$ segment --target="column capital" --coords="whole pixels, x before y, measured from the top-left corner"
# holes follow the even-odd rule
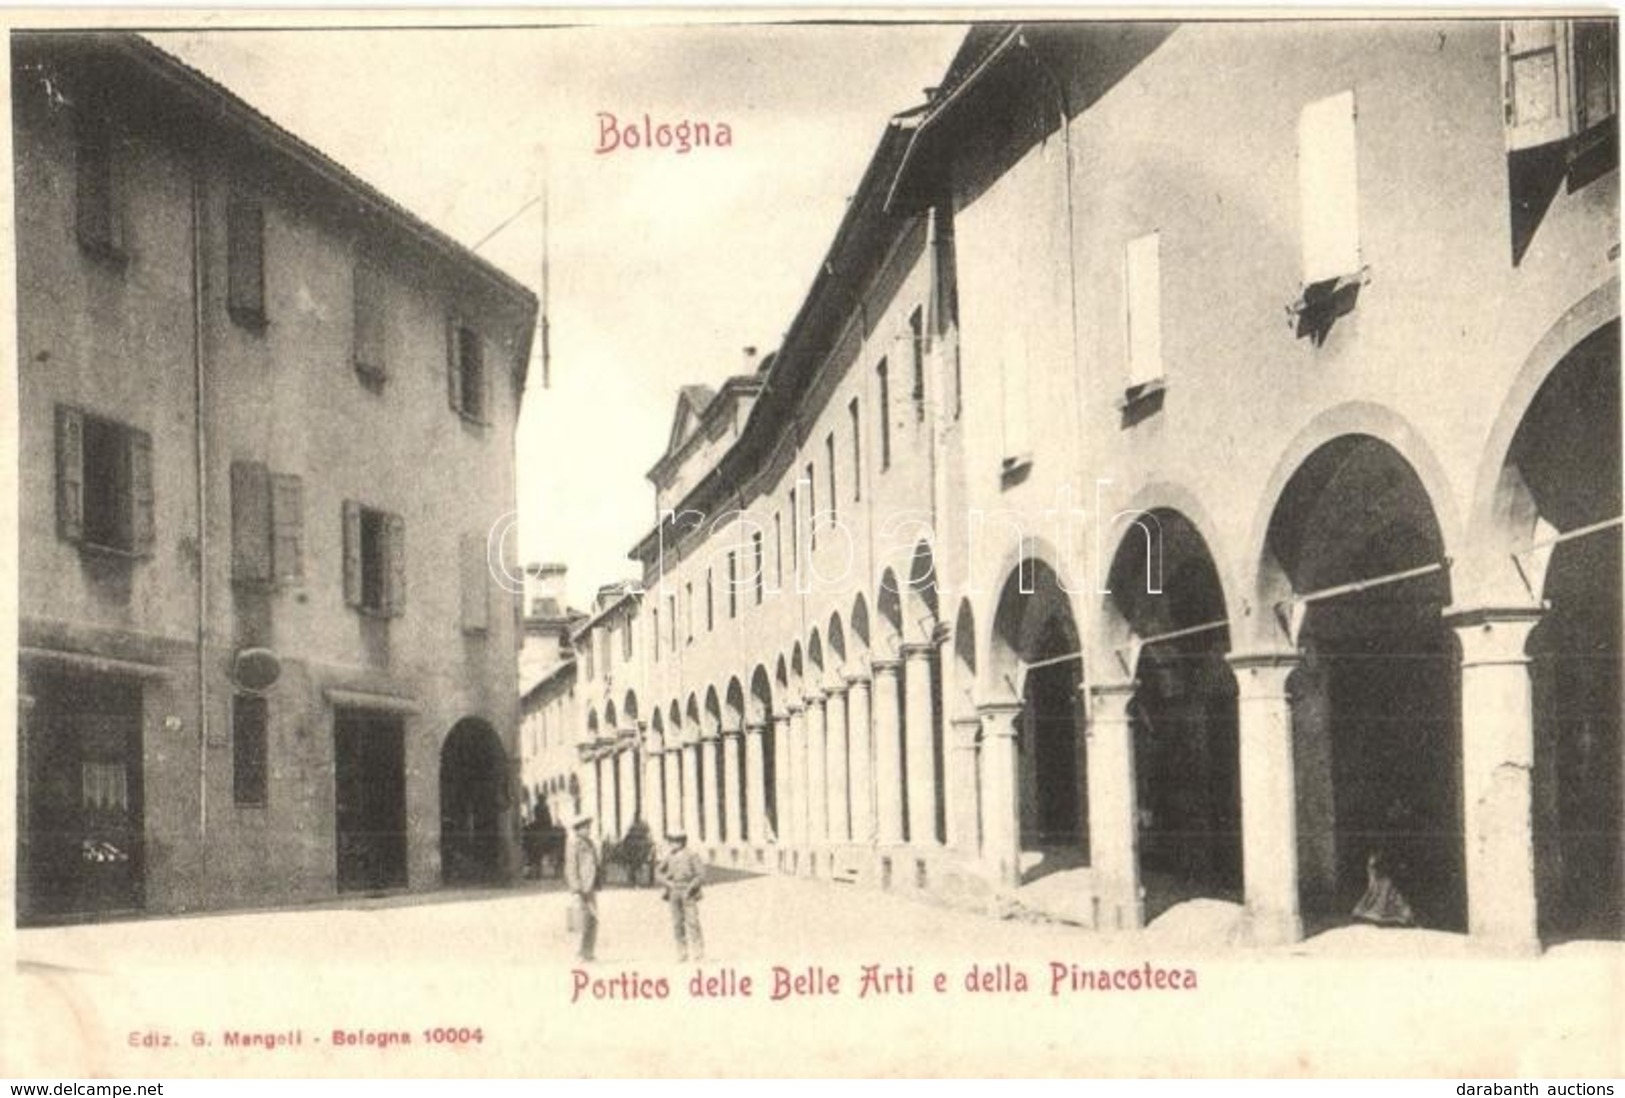
[[[1461,666],[1525,665],[1530,661],[1525,651],[1529,634],[1540,622],[1545,612],[1544,606],[1526,604],[1503,606],[1482,606],[1463,608],[1446,608],[1443,619],[1456,633],[1462,648]]]
[[[1303,653],[1296,649],[1261,649],[1235,652],[1226,655],[1226,660],[1235,671],[1247,671],[1277,669],[1293,670],[1303,662]]]
[[[1295,649],[1253,650],[1228,654],[1226,659],[1236,676],[1239,700],[1287,696],[1287,678],[1304,663],[1303,653]]]
[[[949,719],[949,724],[953,732],[950,746],[955,749],[975,751],[982,722],[980,715],[960,715]]]
[[[719,738],[724,741],[742,739],[745,731],[744,726],[738,727],[720,729]]]
[[[756,722],[748,722],[745,726],[745,732],[748,736],[759,737],[765,733],[765,722],[758,721]]]
[[[1021,702],[1014,700],[1007,701],[985,702],[977,705],[977,716],[984,736],[1014,739],[1020,734],[1016,722],[1026,706]]]
[[[862,671],[858,671],[844,675],[844,681],[848,689],[868,688],[870,684],[870,675]]]
[[[1126,704],[1139,688],[1139,680],[1131,679],[1126,681],[1106,682],[1079,685],[1080,692],[1086,692],[1088,697],[1098,701],[1107,701],[1118,700]]]
[[[903,661],[899,658],[888,658],[878,657],[871,660],[871,672],[875,677],[883,676],[896,677],[900,672]]]
[[[797,701],[792,701],[787,703],[784,715],[786,719],[793,719],[799,716],[804,712],[805,706]]]
[[[900,645],[900,654],[905,661],[910,660],[926,659],[934,657],[939,646],[935,643],[929,642],[906,642]]]
[[[833,700],[838,697],[843,696],[847,693],[848,688],[848,684],[843,681],[838,683],[831,684],[823,688],[823,694],[826,700]]]
[[[823,707],[825,700],[823,693],[812,692],[805,695],[803,699],[803,709],[811,709],[815,707]]]

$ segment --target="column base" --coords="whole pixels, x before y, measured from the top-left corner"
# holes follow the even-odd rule
[[[1294,944],[1303,940],[1304,936],[1301,916],[1295,912],[1248,909],[1246,913],[1244,939],[1246,945],[1252,947],[1267,947]]]

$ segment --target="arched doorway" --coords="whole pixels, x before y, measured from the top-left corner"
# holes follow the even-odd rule
[[[1451,596],[1442,534],[1429,495],[1413,467],[1391,445],[1369,435],[1345,435],[1318,447],[1297,469],[1277,500],[1267,535],[1266,575],[1283,581],[1289,595],[1272,608],[1284,622],[1295,623],[1303,664],[1292,674],[1300,894],[1307,922],[1325,924],[1347,918],[1366,889],[1368,861],[1379,854],[1423,926],[1464,931],[1466,924],[1462,826],[1458,648],[1441,615]]]
[[[1124,668],[1131,667],[1137,684],[1131,707],[1137,795],[1140,859],[1149,919],[1175,902],[1198,896],[1236,900],[1242,899],[1242,858],[1239,753],[1235,679],[1225,658],[1230,646],[1225,600],[1219,576],[1206,542],[1188,518],[1168,508],[1141,513],[1119,547],[1109,572],[1107,614],[1124,643],[1114,654]]]
[[[502,745],[491,725],[479,718],[469,717],[457,722],[442,745],[440,765],[441,839],[442,879],[444,884],[489,884],[502,878],[503,819],[507,808],[507,761]]]
[[[1527,645],[1532,675],[1535,758],[1532,795],[1539,929],[1544,938],[1625,936],[1621,729],[1621,452],[1619,323],[1615,320],[1581,341],[1559,362],[1537,392],[1514,434],[1501,479],[1511,488],[1525,550],[1513,554],[1546,608]]]
[[[1080,689],[1083,679],[1081,646],[1069,599],[1050,564],[1032,557],[1023,559],[1004,581],[993,622],[993,666],[1022,704],[1017,738],[1016,787],[1023,880],[1087,862],[1089,855],[1086,751],[1081,733],[1084,713]]]

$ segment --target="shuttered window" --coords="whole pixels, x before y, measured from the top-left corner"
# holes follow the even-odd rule
[[[1125,250],[1125,316],[1128,365],[1128,385],[1130,389],[1144,386],[1163,377],[1160,254],[1160,234],[1153,232],[1138,237],[1128,243]]]
[[[1502,23],[1502,66],[1507,149],[1514,151],[1533,148],[1583,134],[1617,113],[1617,25],[1611,20],[1572,20],[1530,19]]]
[[[67,406],[56,407],[57,478],[58,534],[65,540],[85,546],[134,555],[151,555],[155,537],[155,506],[151,438],[146,432]]]
[[[1354,93],[1348,91],[1307,104],[1300,115],[1299,144],[1300,217],[1303,283],[1309,285],[1357,273],[1360,269],[1357,159]]]
[[[489,630],[489,574],[486,563],[486,539],[478,533],[466,533],[461,536],[458,555],[461,577],[461,620],[463,633],[482,634]]]
[[[400,616],[406,607],[406,553],[404,520],[399,516],[373,509],[354,501],[345,501],[343,509],[344,587],[346,604],[367,613],[384,616]]]
[[[235,583],[297,585],[303,581],[302,479],[295,475],[272,473],[259,462],[234,462],[231,467],[232,577]]]
[[[262,328],[267,323],[264,277],[264,219],[262,205],[258,200],[244,195],[233,195],[228,202],[228,311],[233,320],[241,325],[252,328]]]
[[[447,374],[448,398],[451,408],[468,419],[482,423],[486,422],[489,380],[486,373],[484,341],[476,330],[454,315],[448,323],[447,350]]]
[[[358,260],[353,267],[353,365],[356,371],[369,380],[381,381],[387,378],[385,299],[383,276],[373,265],[364,260]]]

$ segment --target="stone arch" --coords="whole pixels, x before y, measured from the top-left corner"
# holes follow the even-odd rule
[[[883,571],[877,590],[876,602],[877,612],[877,631],[874,642],[884,656],[893,657],[898,655],[903,636],[903,613],[902,586],[893,570],[888,568]]]
[[[492,884],[505,879],[506,846],[512,841],[509,832],[508,761],[501,742],[490,722],[478,717],[464,717],[453,726],[442,745],[440,756],[441,856],[442,883],[449,885]]]
[[[832,675],[840,675],[847,662],[848,653],[845,631],[838,611],[830,613],[826,630],[826,635],[829,651],[829,670]]]
[[[622,715],[628,726],[635,726],[639,720],[639,709],[635,691],[629,689],[625,694],[622,707]]]
[[[854,598],[849,618],[852,641],[853,657],[858,658],[865,656],[870,648],[871,638],[871,630],[868,606],[861,591]]]
[[[774,694],[772,680],[764,666],[758,665],[752,673],[748,707],[749,719],[754,723],[762,726],[761,738],[763,782],[763,811],[770,835],[778,833],[778,760],[783,746],[778,741],[779,724],[774,719]],[[769,836],[758,836],[758,841],[764,841]]]

